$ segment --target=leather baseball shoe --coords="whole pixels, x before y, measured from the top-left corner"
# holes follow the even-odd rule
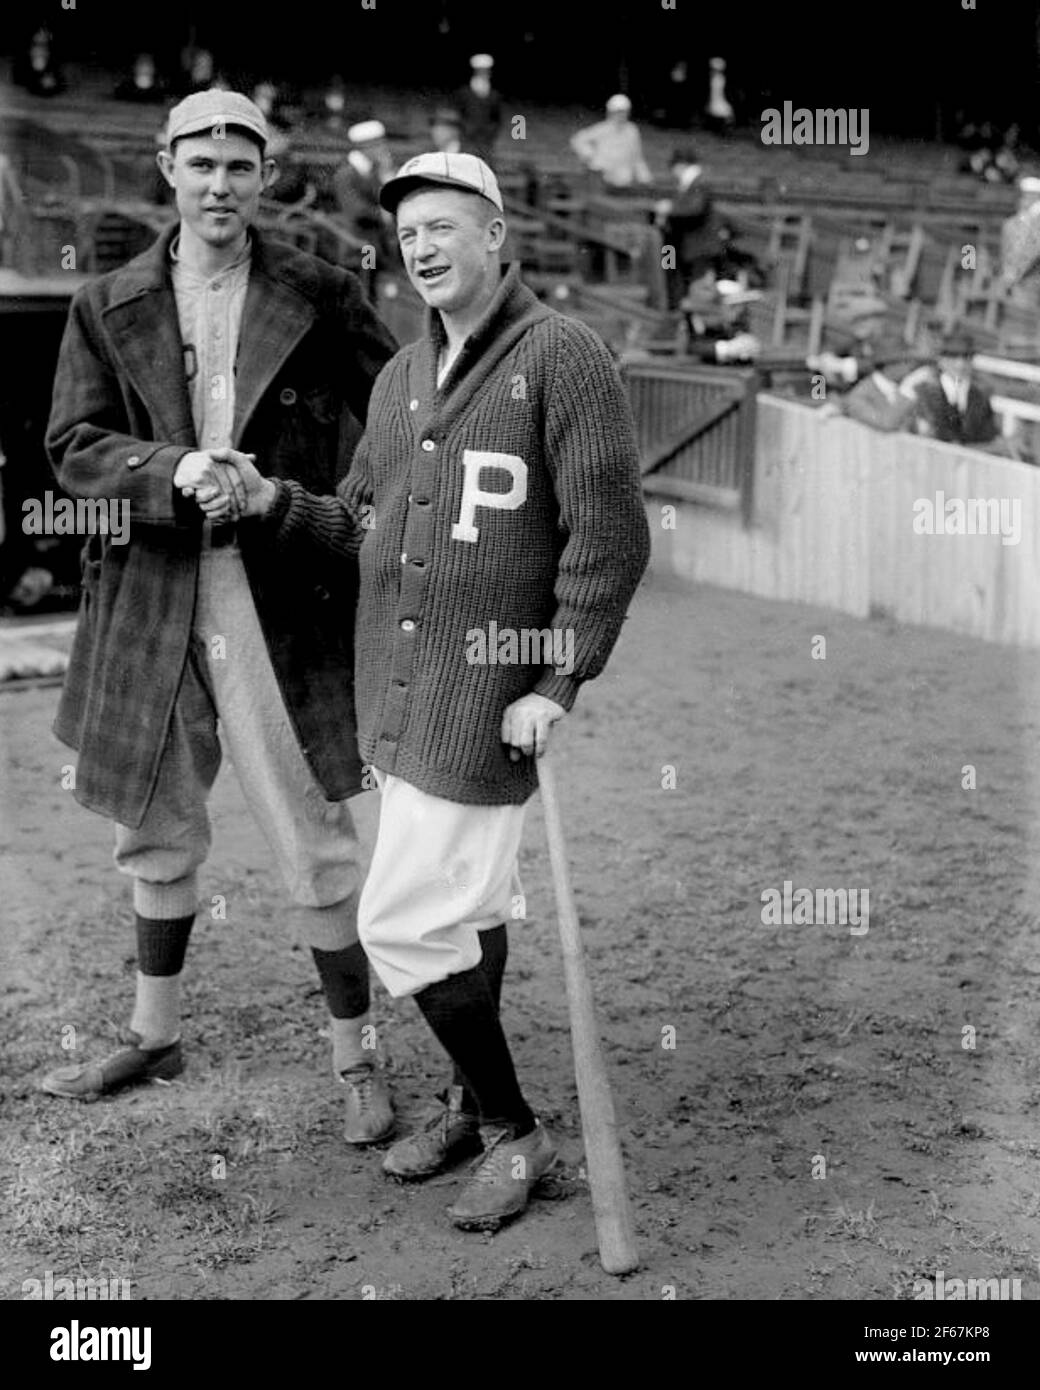
[[[556,1160],[555,1146],[542,1125],[537,1121],[534,1130],[520,1138],[512,1138],[512,1126],[482,1126],[480,1131],[484,1146],[483,1156],[474,1169],[472,1178],[447,1212],[455,1226],[471,1230],[494,1230],[504,1222],[517,1216],[525,1210],[532,1188],[552,1167]]]
[[[478,1117],[462,1110],[463,1087],[453,1085],[447,1092],[445,1106],[421,1130],[402,1139],[391,1148],[384,1159],[383,1168],[386,1173],[402,1181],[414,1181],[430,1176],[481,1150]]]
[[[381,1070],[374,1063],[367,1063],[344,1070],[338,1078],[346,1088],[346,1114],[344,1136],[347,1142],[354,1145],[366,1145],[378,1142],[388,1137],[394,1129],[395,1120],[387,1086]]]
[[[129,1045],[100,1062],[67,1065],[54,1069],[40,1080],[39,1089],[51,1095],[89,1102],[133,1084],[154,1080],[170,1080],[183,1072],[184,1064],[180,1039],[162,1048],[144,1049],[140,1047],[140,1035],[131,1032],[126,1035]]]

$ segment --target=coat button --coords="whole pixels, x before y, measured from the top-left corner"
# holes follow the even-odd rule
[[[297,397],[296,391],[290,387],[284,387],[280,393],[280,403],[284,406],[291,406],[296,403]]]
[[[433,440],[429,439],[422,440],[421,446],[424,451],[429,452],[434,450],[436,446]]]
[[[127,466],[131,468],[139,466],[141,461],[139,455],[133,454],[127,458]]]
[[[404,619],[400,625],[402,630],[409,633],[413,631],[415,627],[415,621],[408,619]]]

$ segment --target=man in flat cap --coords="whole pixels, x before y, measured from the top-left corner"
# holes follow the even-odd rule
[[[987,394],[973,377],[972,360],[975,349],[971,335],[964,330],[954,329],[944,334],[939,341],[935,365],[907,376],[900,389],[915,402],[915,420],[917,432],[940,441],[996,451],[1003,451],[999,424]]]
[[[76,799],[115,822],[115,866],[132,880],[137,942],[137,992],[127,1045],[102,1062],[60,1067],[41,1083],[52,1095],[89,1100],[130,1083],[181,1072],[180,979],[197,903],[197,875],[211,844],[206,799],[226,753],[287,886],[300,933],[313,952],[330,1012],[334,1071],[346,1084],[346,1138],[355,1144],[381,1138],[392,1126],[391,1108],[366,1035],[369,972],[355,932],[359,856],[347,798],[362,788],[355,740],[350,651],[354,583],[346,566],[338,588],[327,587],[306,562],[284,566],[259,531],[234,524],[241,490],[232,463],[248,450],[273,477],[291,478],[315,494],[330,493],[349,463],[350,415],[364,422],[373,382],[395,347],[349,273],[260,236],[253,226],[261,192],[275,177],[264,114],[241,93],[211,90],[190,95],[172,110],[159,165],[176,198],[179,221],[142,256],[85,286],[72,302],[56,375],[47,445],[58,479],[71,496],[129,501],[129,542],[93,534],[84,552],[83,600],[55,732],[78,751]],[[248,918],[232,919],[229,929],[249,932]]]
[[[239,466],[257,528],[272,537],[289,566],[322,563],[331,579],[360,551],[356,662],[360,747],[382,791],[378,836],[359,910],[359,934],[375,970],[391,995],[413,997],[456,1069],[444,1107],[428,1126],[391,1147],[383,1167],[398,1180],[423,1179],[475,1152],[478,1166],[448,1213],[465,1229],[491,1229],[524,1210],[531,1190],[555,1159],[555,1146],[521,1091],[498,1011],[510,921],[524,915],[515,872],[526,803],[538,784],[535,756],[545,751],[551,725],[570,710],[582,684],[603,670],[648,559],[649,543],[633,424],[625,393],[604,342],[590,328],[543,305],[500,258],[506,232],[499,189],[491,168],[471,155],[433,153],[409,160],[380,193],[392,213],[408,277],[427,305],[426,335],[397,354],[376,382],[365,436],[337,498],[313,496],[298,480],[267,481],[247,462]]]

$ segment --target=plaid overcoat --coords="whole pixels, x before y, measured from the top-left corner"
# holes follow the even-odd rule
[[[181,457],[197,447],[168,255],[174,227],[143,255],[80,289],[72,303],[59,357],[46,443],[57,478],[71,496],[129,501],[129,541],[93,534],[83,552],[83,591],[77,628],[54,730],[61,740],[79,751],[74,794],[83,805],[131,827],[140,825],[151,798],[188,652],[196,595],[202,519],[198,506],[175,492],[171,479]],[[375,315],[352,274],[254,233],[253,255],[235,370],[234,447],[257,455],[257,467],[267,476],[297,479],[309,490],[329,494],[344,471],[367,409],[372,383],[397,346]],[[356,747],[351,655],[356,577],[347,567],[335,592],[304,564],[280,565],[262,526],[250,520],[239,524],[240,547],[270,657],[303,753],[328,799],[340,800],[360,789],[361,766]]]

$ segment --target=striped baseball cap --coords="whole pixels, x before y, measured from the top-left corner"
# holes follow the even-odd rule
[[[460,153],[431,152],[418,155],[405,162],[394,176],[384,184],[380,192],[380,204],[392,214],[404,196],[417,188],[431,185],[457,188],[477,193],[489,200],[500,211],[504,211],[502,199],[495,175],[488,165],[474,154]]]

